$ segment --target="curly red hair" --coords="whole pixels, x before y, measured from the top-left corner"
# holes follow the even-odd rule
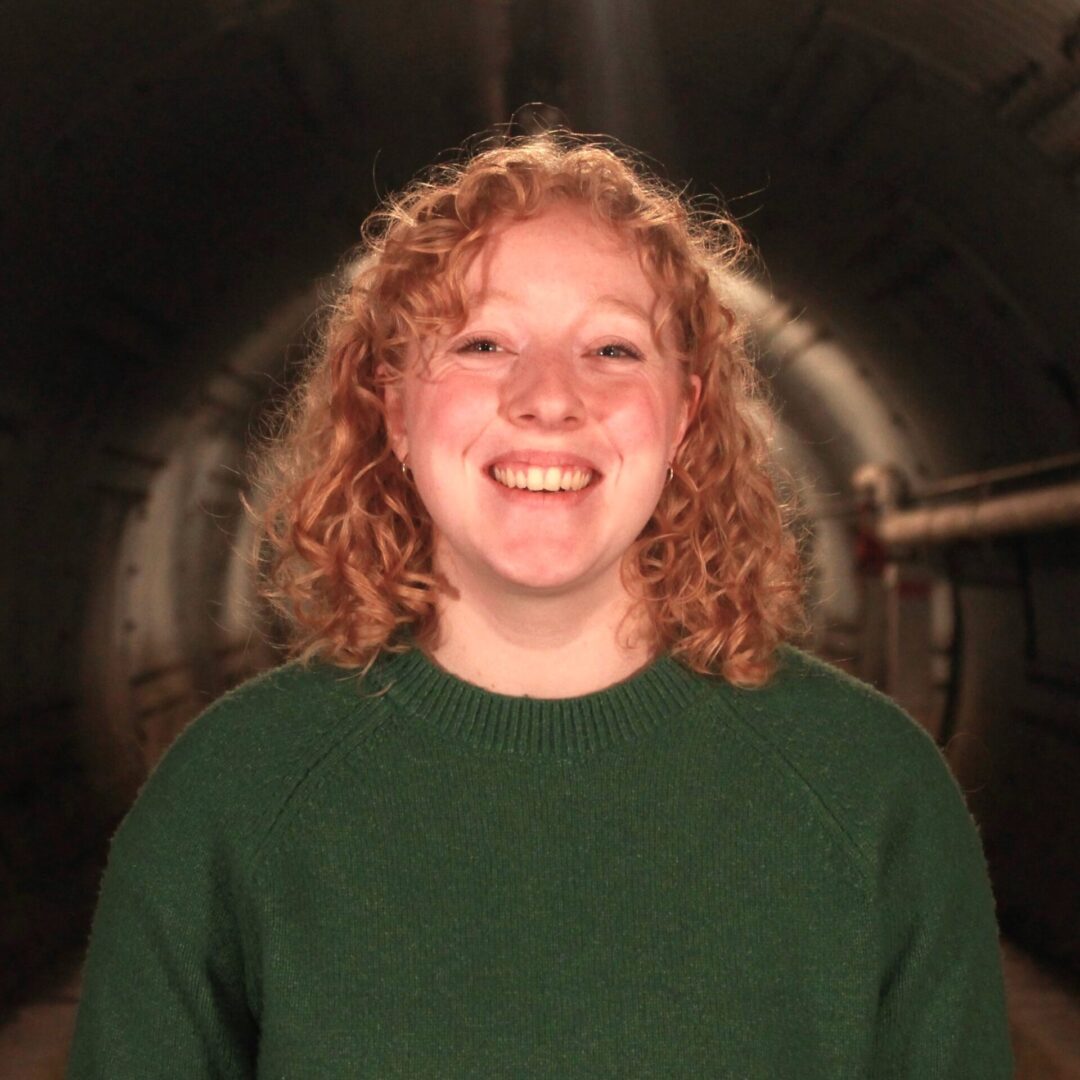
[[[744,328],[723,295],[748,253],[742,234],[730,217],[698,210],[624,154],[588,138],[563,132],[513,139],[437,169],[373,213],[364,225],[363,241],[325,315],[319,346],[263,461],[262,555],[267,564],[264,593],[292,626],[295,653],[367,670],[381,652],[432,646],[438,635],[437,599],[445,584],[433,570],[433,526],[409,477],[404,475],[388,444],[383,385],[401,374],[409,347],[429,333],[465,319],[463,275],[498,219],[531,216],[557,200],[574,201],[636,245],[677,332],[685,372],[701,376],[701,398],[653,517],[623,558],[621,580],[647,616],[658,648],[695,670],[744,686],[761,685],[771,673],[776,645],[803,628],[802,583],[797,551],[770,473],[757,376],[744,347]]]

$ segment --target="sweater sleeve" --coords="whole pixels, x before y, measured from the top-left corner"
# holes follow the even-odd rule
[[[111,1080],[169,1078],[230,1080],[254,1076],[256,1029],[248,1001],[238,914],[237,873],[225,839],[235,812],[224,793],[221,764],[208,766],[197,739],[184,736],[162,761],[114,838],[93,925],[68,1073],[70,1080]]]
[[[979,836],[959,790],[935,745],[911,724],[898,764],[904,776],[902,799],[894,800],[885,842],[878,854],[878,884],[881,909],[879,1005],[870,1077],[903,1079],[908,1080],[996,1080],[1013,1076],[994,903]]]

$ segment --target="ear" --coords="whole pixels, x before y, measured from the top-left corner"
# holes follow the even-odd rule
[[[408,440],[405,419],[403,376],[399,376],[392,381],[382,384],[383,398],[385,407],[388,442],[392,450],[402,463],[408,458]],[[379,363],[377,370],[379,378],[391,376],[392,370],[384,363]]]

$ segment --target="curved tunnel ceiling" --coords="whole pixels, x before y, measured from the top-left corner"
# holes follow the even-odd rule
[[[15,516],[3,580],[5,709],[45,730],[66,731],[73,717],[96,711],[98,730],[135,715],[146,759],[215,691],[267,658],[250,656],[244,612],[251,599],[232,549],[242,531],[235,498],[247,431],[303,346],[320,279],[338,263],[378,196],[527,101],[547,101],[577,129],[606,131],[641,149],[702,197],[721,193],[761,249],[769,276],[742,299],[757,314],[760,360],[781,406],[780,446],[820,494],[848,493],[851,469],[869,459],[896,463],[916,488],[932,478],[1075,450],[1080,439],[1080,321],[1075,269],[1080,259],[1080,4],[1063,0],[933,3],[664,0],[474,0],[470,3],[201,0],[152,6],[114,1],[89,7],[26,1],[1,49],[7,86],[1,161],[8,377],[0,391],[0,485]],[[129,793],[145,762],[108,758],[95,736],[80,751],[96,762],[93,783]]]

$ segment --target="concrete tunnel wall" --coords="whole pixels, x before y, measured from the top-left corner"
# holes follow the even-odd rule
[[[1080,337],[1075,270],[1080,254],[1080,13],[1074,3],[952,3],[909,13],[882,3],[504,3],[186,2],[153,8],[115,1],[90,10],[24,2],[3,53],[8,92],[1,160],[7,376],[0,394],[0,483],[6,509],[0,789],[4,975],[0,996],[9,1005],[60,969],[82,943],[105,838],[146,771],[180,728],[217,693],[275,658],[252,630],[253,591],[240,556],[245,529],[239,507],[248,434],[304,349],[320,280],[337,264],[378,195],[527,100],[552,102],[576,128],[607,131],[646,151],[699,194],[723,192],[760,248],[769,274],[747,302],[757,312],[760,361],[781,411],[777,454],[801,476],[818,559],[817,646],[857,663],[864,629],[847,507],[853,468],[870,460],[897,465],[915,493],[938,478],[1077,450]],[[982,824],[1005,932],[1062,967],[1080,972],[1074,888],[1080,876],[1073,783],[1080,770],[1080,670],[1073,626],[1080,592],[1075,529],[911,554],[950,599],[942,694],[952,761]]]

